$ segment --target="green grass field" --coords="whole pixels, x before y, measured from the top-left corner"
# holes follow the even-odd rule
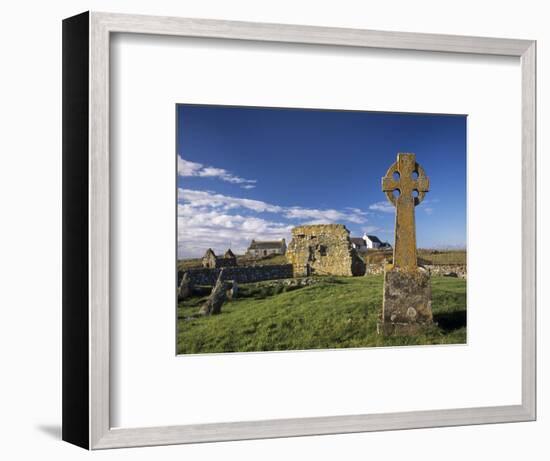
[[[274,284],[270,281],[239,286],[239,297],[224,304],[221,315],[206,317],[197,316],[198,310],[207,297],[195,296],[178,305],[178,354],[292,350],[360,347],[440,344],[458,344],[466,342],[466,281],[461,279],[438,277],[432,277],[432,308],[437,327],[422,335],[384,337],[376,333],[376,325],[382,302],[383,276],[362,277],[324,277],[314,285],[298,288]]]

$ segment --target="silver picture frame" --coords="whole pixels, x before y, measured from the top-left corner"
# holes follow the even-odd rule
[[[308,26],[88,12],[63,20],[63,440],[88,449],[98,449],[346,433],[496,423],[532,421],[536,419],[536,41],[525,40],[380,31]],[[519,405],[370,414],[135,428],[112,428],[110,424],[110,175],[110,105],[109,88],[110,40],[113,33],[161,35],[355,47],[518,57],[521,65],[522,192],[522,397]]]

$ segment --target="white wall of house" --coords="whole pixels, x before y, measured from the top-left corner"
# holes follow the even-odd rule
[[[366,247],[369,249],[378,248],[380,247],[380,244],[378,242],[374,242],[370,240],[366,235],[364,238],[364,239],[366,243]]]

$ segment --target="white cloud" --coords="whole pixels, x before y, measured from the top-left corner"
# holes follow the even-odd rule
[[[285,210],[284,216],[289,219],[313,219],[308,223],[332,223],[344,221],[360,224],[366,222],[366,213],[356,209],[348,209],[348,211],[340,211],[332,209],[321,210],[317,209],[310,209],[298,207],[290,207]]]
[[[383,230],[380,227],[376,226],[366,226],[363,228],[363,232],[367,234],[368,234],[381,231]]]
[[[436,198],[431,198],[433,199],[424,199],[419,206],[419,208],[424,210],[424,211],[427,215],[431,215],[433,214],[435,210],[433,206],[434,203],[438,203],[441,201],[440,200]]]
[[[216,193],[208,191],[202,191],[180,188],[178,191],[178,199],[195,206],[201,206],[218,207],[227,210],[237,208],[245,208],[257,212],[281,213],[286,219],[305,220],[314,220],[318,222],[331,223],[344,221],[354,223],[361,224],[366,222],[366,213],[356,208],[349,208],[343,211],[332,209],[316,209],[300,207],[284,207],[253,199],[239,198]]]
[[[393,213],[395,209],[393,205],[388,201],[381,201],[370,205],[369,208],[371,210],[378,211],[386,213]]]
[[[395,207],[388,201],[380,201],[370,205],[369,208],[370,210],[382,212],[387,213],[394,213]],[[439,199],[427,199],[423,200],[419,206],[429,215],[430,215],[434,212],[434,208],[431,206],[426,208],[426,205],[435,203],[439,203]]]
[[[331,209],[312,209],[300,207],[285,207],[258,200],[228,196],[209,191],[204,191],[179,188],[178,193],[178,257],[195,257],[202,256],[207,248],[212,247],[217,254],[223,252],[230,246],[237,253],[243,253],[252,239],[274,240],[283,238],[290,239],[291,230],[295,223],[282,222],[276,218],[272,219],[242,214],[247,212],[262,213],[269,213],[282,218],[298,221],[303,224],[305,219],[309,223],[327,223],[340,222],[365,223],[367,213],[355,208],[349,208],[343,211]]]
[[[246,179],[235,175],[222,168],[218,168],[201,164],[183,159],[179,154],[178,157],[178,176],[187,177],[193,176],[198,177],[204,177],[217,178],[223,181],[235,184],[237,184],[246,189],[254,188],[257,181],[252,179]]]
[[[194,207],[201,206],[205,206],[217,208],[222,208],[226,210],[237,208],[245,208],[257,212],[268,212],[277,213],[283,211],[283,207],[272,205],[262,201],[251,199],[233,197],[208,191],[203,191],[188,189],[180,189],[178,191],[178,199],[183,201]]]
[[[207,248],[211,248],[218,254],[222,254],[229,247],[237,253],[244,253],[252,239],[277,240],[283,238],[289,239],[292,225],[287,224],[256,217],[244,216],[237,214],[229,214],[220,209],[201,206],[197,207],[186,204],[178,204],[178,257],[197,257],[202,256]]]
[[[178,156],[178,176],[198,176],[198,172],[203,168],[202,164],[189,161],[185,160],[180,156]]]
[[[381,235],[379,234],[386,235],[390,234],[389,235],[393,234],[393,229],[382,228],[378,226],[366,226],[362,229],[365,234],[376,235]]]
[[[368,209],[372,210],[387,213],[394,213],[395,207],[389,202],[381,201],[370,205]],[[426,199],[418,206],[428,215],[432,215],[434,212],[434,208],[431,206],[426,206],[426,205],[440,202],[436,199],[430,200]]]

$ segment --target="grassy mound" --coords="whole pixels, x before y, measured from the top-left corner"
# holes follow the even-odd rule
[[[383,276],[363,277],[332,277],[320,278],[310,285],[302,286],[286,286],[282,283],[266,282],[239,286],[239,298],[225,303],[219,316],[197,317],[197,311],[206,298],[199,296],[191,298],[181,303],[178,308],[178,353],[206,353],[293,350],[359,347],[466,343],[466,280],[432,277],[432,302],[434,317],[439,326],[428,333],[412,337],[384,337],[376,333],[376,325],[382,302]]]

